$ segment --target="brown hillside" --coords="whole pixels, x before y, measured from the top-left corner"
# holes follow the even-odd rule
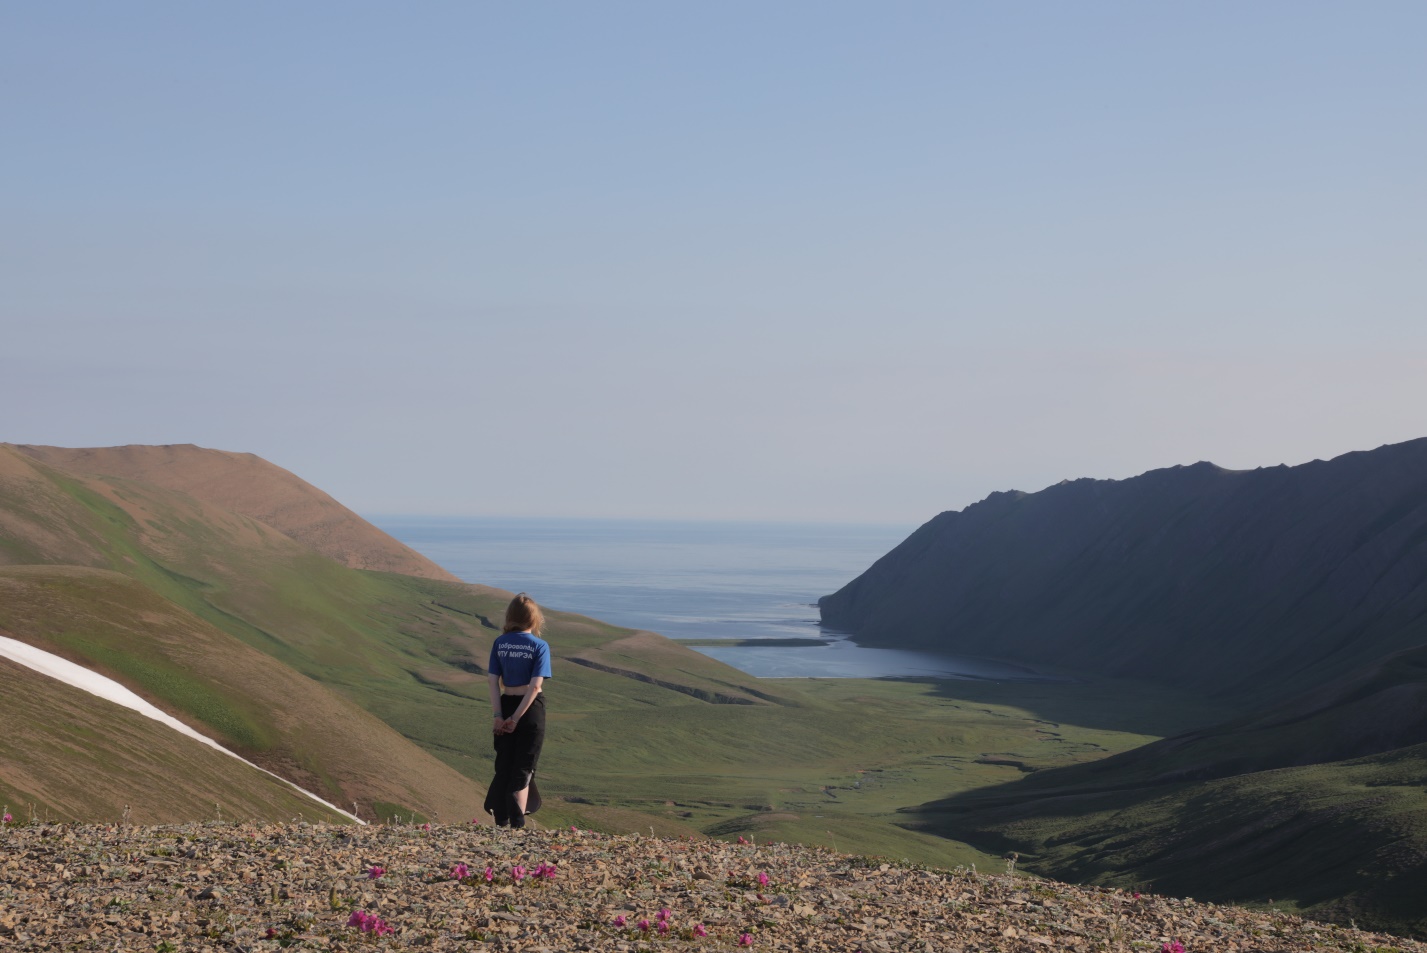
[[[194,538],[193,529],[201,525],[242,549],[260,552],[263,559],[294,558],[312,554],[312,548],[256,519],[190,495],[148,483],[58,467],[24,453],[12,445],[0,444],[0,565],[52,564],[133,570],[132,560],[117,555],[81,499],[88,493],[123,511],[133,523],[129,528],[146,553],[167,560],[190,561],[189,570],[200,564],[221,575],[234,572],[224,559],[231,551]]]
[[[13,444],[14,448],[40,461],[72,471],[134,480],[173,490],[257,520],[350,567],[456,582],[460,581],[438,565],[378,529],[332,497],[289,472],[253,454],[219,451],[188,444],[155,446],[133,445],[104,448],[67,448]]]
[[[32,459],[21,454],[12,446],[0,443],[0,565],[38,563],[107,566],[108,560],[96,541],[80,531],[70,513],[76,504]]]

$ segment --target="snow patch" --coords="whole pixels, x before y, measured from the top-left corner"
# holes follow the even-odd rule
[[[47,676],[148,717],[284,783],[316,802],[360,824],[365,822],[276,774],[250,762],[154,706],[127,688],[111,679],[46,651],[12,638],[0,636],[0,656]]]

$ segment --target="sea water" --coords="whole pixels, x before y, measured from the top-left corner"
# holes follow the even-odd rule
[[[846,584],[909,534],[911,526],[509,518],[385,517],[371,518],[376,525],[462,579],[529,594],[545,607],[588,615],[616,625],[652,631],[674,639],[749,640],[750,645],[690,646],[756,677],[865,677],[916,676],[996,678],[1026,677],[1027,672],[983,660],[860,646],[843,634],[820,626],[816,600]]]

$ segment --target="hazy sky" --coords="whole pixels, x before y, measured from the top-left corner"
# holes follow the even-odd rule
[[[73,446],[183,442],[260,453],[364,512],[920,521],[1003,488],[1035,489],[1071,476],[1119,477],[1200,458],[1237,468],[1293,463],[1427,435],[1427,7],[1411,2],[675,3],[8,3],[0,18],[0,440]]]

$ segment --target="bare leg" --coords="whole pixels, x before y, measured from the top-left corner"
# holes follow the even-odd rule
[[[524,814],[528,799],[529,788],[528,786],[512,793],[512,797],[521,814]]]

